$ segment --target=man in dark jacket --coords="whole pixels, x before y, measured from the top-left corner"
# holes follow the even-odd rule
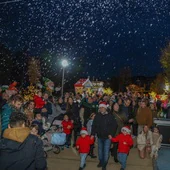
[[[52,114],[52,106],[48,98],[49,98],[49,96],[47,92],[46,91],[43,95],[43,98],[45,102],[44,108],[43,106],[41,113],[42,111],[42,116],[48,118],[48,116]]]
[[[30,134],[30,132],[29,128],[25,127],[26,117],[21,113],[16,112],[18,113],[12,113],[10,120],[10,127],[4,131],[3,138],[0,142],[0,169],[3,170],[46,170],[47,164],[46,165],[46,160],[44,156],[44,153],[42,141],[36,136]]]
[[[98,151],[99,161],[98,167],[102,167],[102,170],[106,170],[107,163],[108,163],[110,147],[111,146],[111,142],[109,138],[107,137],[110,135],[115,136],[115,134],[117,130],[117,123],[114,116],[110,113],[107,112],[107,103],[103,102],[102,101],[99,105],[99,113],[95,116],[94,121],[92,127],[92,139],[96,133],[97,134],[98,140]]]

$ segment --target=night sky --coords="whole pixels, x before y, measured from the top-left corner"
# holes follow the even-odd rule
[[[40,56],[44,51],[48,51],[53,56],[53,60],[55,60],[55,56],[68,59],[70,63],[69,67],[67,70],[68,72],[73,70],[76,62],[76,67],[82,67],[81,63],[83,62],[83,68],[82,72],[76,74],[82,74],[82,77],[88,76],[102,78],[107,78],[119,74],[119,72],[122,67],[129,66],[132,70],[133,75],[153,76],[162,71],[159,61],[161,49],[164,48],[167,43],[170,39],[170,4],[168,0],[23,0],[18,2],[5,4],[0,4],[0,42],[6,45],[10,50],[15,51],[26,48],[30,56]],[[0,2],[6,1],[5,0],[1,0]]]

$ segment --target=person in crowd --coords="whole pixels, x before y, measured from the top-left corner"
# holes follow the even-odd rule
[[[157,118],[157,114],[158,114],[156,106],[154,101],[152,99],[150,102],[149,108],[151,109],[152,113],[152,121],[153,119],[152,126],[154,123],[154,118]]]
[[[94,119],[96,115],[95,113],[92,113],[90,116],[89,120],[87,124],[87,129],[88,135],[92,136],[91,135],[91,132]],[[94,145],[94,144],[90,146],[90,150],[89,155],[91,158],[96,158],[96,156],[94,154],[94,147],[95,149]]]
[[[150,154],[151,150],[151,147],[153,143],[152,134],[152,132],[150,131],[148,126],[146,124],[145,126],[144,124],[143,129],[139,134],[137,137],[137,146],[139,153],[140,158],[142,159],[146,158],[147,154]]]
[[[34,96],[35,108],[38,109],[42,109],[44,107],[45,103],[45,102],[42,97],[42,93],[39,89]]]
[[[45,133],[45,129],[43,127],[43,119],[41,113],[41,109],[35,109],[34,113],[35,115],[35,117],[33,121],[32,122],[33,125],[37,125],[38,127],[38,135],[40,135],[40,136]]]
[[[27,117],[28,121],[28,123],[30,126],[34,118],[34,112],[35,104],[33,100],[31,100],[27,102],[25,106],[24,112]]]
[[[96,134],[98,138],[98,149],[99,165],[98,163],[97,167],[102,167],[102,170],[106,170],[107,163],[108,163],[110,147],[111,146],[111,142],[108,138],[109,134],[110,135],[114,137],[116,133],[117,129],[117,123],[113,115],[112,114],[107,112],[107,103],[103,102],[102,101],[99,105],[99,113],[97,114],[96,115],[93,122],[91,135],[93,139]]]
[[[136,116],[139,108],[140,108],[141,103],[141,99],[136,99],[138,100],[134,100],[133,103],[133,108],[132,108],[134,120],[132,125],[133,133],[133,134],[136,138],[138,134],[138,124],[136,120]]]
[[[64,117],[64,119],[61,124],[62,124],[63,128],[63,131],[66,135],[66,140],[65,147],[68,148],[70,147],[71,143],[71,136],[73,127],[73,123],[72,122],[66,114]]]
[[[9,99],[9,95],[5,92],[3,92],[1,97],[0,100],[0,109],[2,109],[2,108],[6,103],[7,105],[7,103]]]
[[[9,123],[9,128],[5,130],[3,135],[3,139],[0,140],[0,169],[3,170],[27,170],[25,169],[32,170],[36,170],[34,169],[41,170],[45,170],[47,169],[47,165],[46,160],[44,156],[44,153],[42,141],[37,137],[34,135],[30,134],[30,129],[25,126],[27,117],[23,113],[17,112],[13,112],[11,115]]]
[[[75,101],[75,103],[72,97],[69,97],[67,103],[66,109],[66,113],[72,121],[73,123],[74,140],[73,147],[75,147],[76,142],[77,138],[80,134],[81,126],[82,128],[79,114],[80,108],[80,107],[79,103]]]
[[[65,106],[63,106],[63,101],[62,97],[59,97],[56,103],[56,105],[54,99],[51,100],[52,104],[53,102],[52,109],[52,114],[48,116],[50,117],[48,118],[50,123],[52,123],[56,120],[63,120],[64,116],[66,112],[67,111],[63,109],[65,109]]]
[[[97,113],[98,109],[98,105],[94,104],[93,105],[93,100],[92,96],[88,96],[87,101],[85,100],[83,101],[81,106],[80,115],[81,121],[83,126],[86,127],[87,123],[91,113]]]
[[[118,103],[114,103],[112,106],[112,112],[116,120],[117,124],[118,125],[117,130],[115,135],[117,136],[121,131],[121,130],[126,123],[128,119],[127,118],[125,114],[126,113],[121,112],[119,108],[120,107]],[[111,154],[114,158],[114,160],[117,164],[118,161],[117,156],[118,147],[118,143],[115,142],[113,145],[113,148],[111,150]]]
[[[45,105],[43,107],[41,111],[42,112],[42,116],[46,118],[47,120],[48,118],[48,116],[52,114],[52,106],[48,98],[49,98],[49,96],[47,92],[44,92],[43,97],[43,101],[45,101]]]
[[[150,153],[151,158],[155,158],[155,160],[158,156],[158,152],[161,146],[162,138],[163,140],[162,134],[160,134],[159,128],[155,126],[153,129],[152,136],[153,143],[151,147],[151,155]]]
[[[81,132],[80,130],[80,135],[81,135],[78,139],[76,143],[76,147],[79,151],[80,155],[80,166],[79,170],[83,170],[86,166],[86,159],[90,150],[90,146],[94,144],[94,138],[90,138],[90,136],[89,136],[87,131],[86,128],[82,128]]]
[[[18,111],[20,110],[23,103],[23,98],[21,96],[17,95],[16,95],[14,96],[13,96],[10,98],[8,103],[4,105],[2,109],[1,120],[1,128],[2,132],[1,135],[3,134],[4,130],[8,128],[9,120],[12,112]]]
[[[31,134],[39,137],[38,132],[39,132],[39,128],[37,124],[32,124],[30,127],[30,132]]]
[[[126,116],[128,120],[127,123],[128,124],[132,125],[132,124],[134,120],[133,112],[132,111],[132,107],[131,103],[132,103],[131,99],[128,97],[129,98],[125,98],[124,101],[124,105],[122,106],[120,111],[124,113],[125,113]]]
[[[143,126],[146,125],[147,125],[149,129],[151,127],[153,123],[152,116],[152,112],[150,108],[146,106],[146,104],[145,100],[142,100],[141,103],[141,108],[140,106],[137,112],[136,118],[138,125],[138,134],[143,130]]]
[[[118,148],[118,159],[121,165],[121,169],[119,170],[125,170],[126,167],[127,157],[129,153],[130,149],[131,148],[133,144],[133,140],[131,136],[131,131],[129,126],[124,126],[121,130],[122,133],[117,136],[114,139],[110,134],[109,139],[113,142],[117,142],[119,143]]]

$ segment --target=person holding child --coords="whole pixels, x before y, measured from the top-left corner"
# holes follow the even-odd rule
[[[121,133],[117,136],[113,138],[110,134],[109,137],[109,139],[113,142],[118,142],[118,159],[121,165],[121,169],[119,170],[125,170],[126,167],[127,157],[129,153],[130,149],[131,148],[133,144],[133,140],[131,136],[131,131],[129,127],[130,126],[125,126],[121,129]]]

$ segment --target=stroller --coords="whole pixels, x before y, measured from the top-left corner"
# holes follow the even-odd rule
[[[45,133],[41,136],[42,142],[43,140],[44,152],[46,158],[47,156],[47,152],[49,151],[53,151],[54,154],[59,154],[61,151],[61,145],[62,147],[65,143],[66,141],[66,136],[62,131],[62,127],[58,125],[52,125],[49,129],[45,131]]]

